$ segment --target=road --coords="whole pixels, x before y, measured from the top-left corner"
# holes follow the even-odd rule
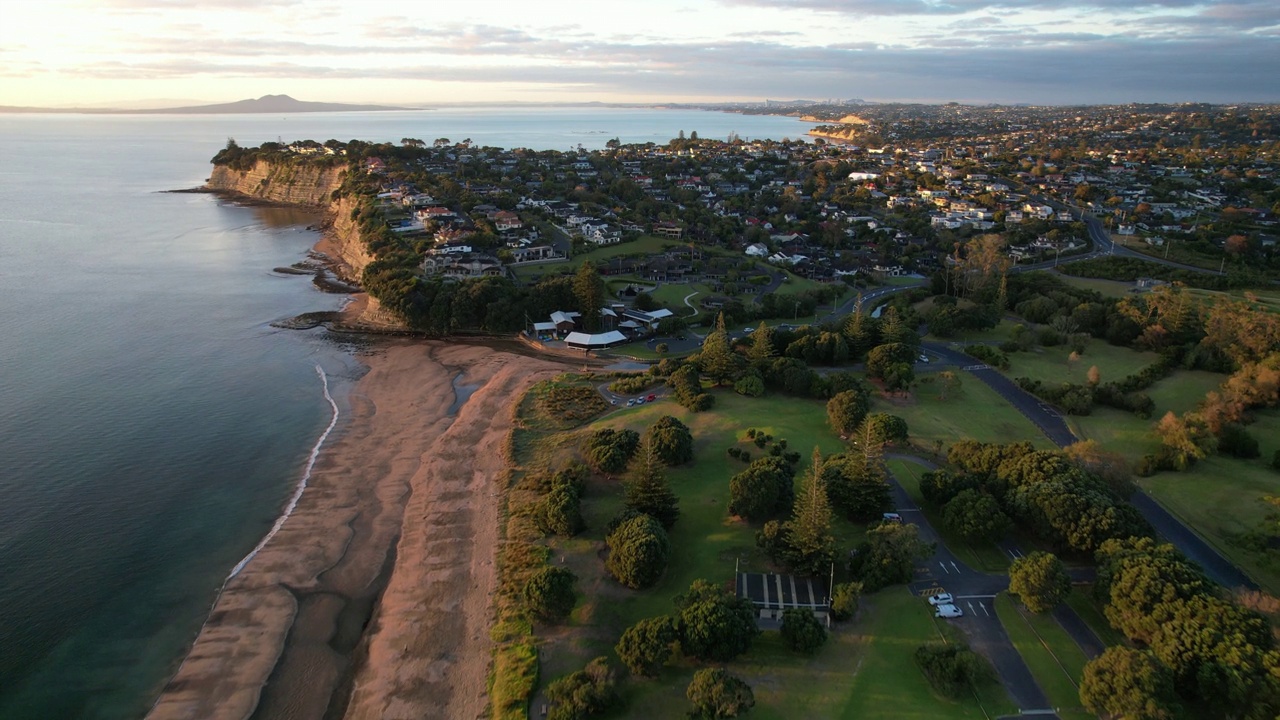
[[[922,347],[940,358],[941,362],[957,365],[983,382],[1030,420],[1053,442],[1061,448],[1078,441],[1060,411],[1025,391],[1002,373],[961,352],[941,343],[923,343]],[[1155,529],[1159,535],[1200,566],[1211,579],[1227,588],[1242,587],[1257,590],[1257,586],[1248,576],[1209,545],[1193,531],[1163,508],[1144,492],[1139,490],[1129,500]]]
[[[909,586],[914,595],[924,598],[947,591],[955,597],[955,604],[965,613],[962,617],[943,621],[956,624],[963,630],[972,648],[991,662],[1010,697],[1021,711],[1047,711],[1046,717],[1052,717],[1051,705],[1005,631],[995,612],[994,602],[996,594],[1008,588],[1008,577],[975,571],[966,565],[943,543],[939,535],[895,478],[891,478],[891,487],[896,508],[906,522],[917,525],[922,540],[934,544],[935,552],[929,559],[917,565],[915,578]],[[928,461],[912,456],[895,455],[891,458],[932,466]]]

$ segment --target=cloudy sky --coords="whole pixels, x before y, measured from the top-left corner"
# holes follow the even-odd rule
[[[1061,103],[1152,101],[1280,101],[1280,0],[560,0],[0,0],[0,104],[60,106],[168,99],[220,102],[281,92],[306,100],[416,104],[481,101],[660,101],[858,98],[877,100]]]

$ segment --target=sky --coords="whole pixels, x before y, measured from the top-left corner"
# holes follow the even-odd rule
[[[221,102],[282,93],[304,100],[424,106],[458,102],[674,102],[860,98],[875,101],[1062,104],[1148,102],[1280,102],[1280,0],[576,0],[0,0],[0,105],[53,106],[133,105]]]

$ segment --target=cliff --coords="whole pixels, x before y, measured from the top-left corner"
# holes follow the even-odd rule
[[[365,268],[373,259],[352,215],[359,203],[353,198],[345,197],[334,199],[333,194],[341,185],[347,169],[346,165],[323,166],[304,164],[281,164],[258,160],[252,169],[245,171],[237,170],[225,165],[215,165],[206,186],[207,190],[277,203],[320,208],[326,213],[325,234],[315,249],[330,259],[337,274],[349,282],[359,283]],[[357,318],[345,324],[380,330],[404,330],[404,324],[395,314],[382,308],[377,299],[369,296]]]
[[[286,204],[328,208],[334,190],[339,189],[347,169],[347,165],[336,165],[325,167],[314,164],[279,164],[258,160],[251,170],[243,171],[237,170],[225,165],[215,165],[207,184],[210,190],[234,193],[257,199]]]

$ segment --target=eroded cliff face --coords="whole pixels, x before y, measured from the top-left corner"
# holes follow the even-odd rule
[[[352,218],[353,210],[358,207],[358,201],[348,197],[333,200],[333,193],[341,186],[347,165],[324,167],[303,165],[275,164],[259,160],[251,170],[241,171],[225,166],[215,166],[206,187],[215,191],[230,193],[272,202],[320,208],[326,212],[325,237],[316,248],[334,261],[335,269],[347,281],[359,283],[365,268],[374,258],[368,252],[357,224]],[[403,322],[392,312],[381,307],[377,299],[369,296],[357,322],[368,327],[387,330],[405,329]]]
[[[326,167],[311,165],[276,164],[259,160],[252,169],[245,171],[236,170],[228,166],[215,166],[207,185],[210,189],[237,193],[251,197],[274,202],[328,208],[333,191],[340,187],[347,165]]]

